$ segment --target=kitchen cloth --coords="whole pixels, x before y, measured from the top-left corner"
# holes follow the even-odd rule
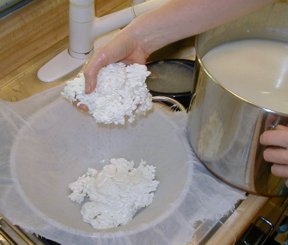
[[[200,162],[193,152],[188,142],[186,130],[187,114],[183,112],[172,112],[155,105],[153,111],[144,116],[137,119],[135,123],[124,126],[113,126],[97,125],[91,116],[81,112],[70,104],[60,95],[63,85],[61,85],[35,95],[27,99],[13,103],[0,101],[0,212],[13,223],[21,227],[24,231],[34,233],[62,244],[93,244],[126,245],[139,244],[143,245],[176,244],[185,244],[191,240],[195,231],[201,222],[208,220],[219,220],[233,210],[238,201],[245,198],[245,193],[229,186],[212,176]],[[160,183],[152,204],[139,212],[129,224],[114,229],[100,231],[94,229],[82,221],[80,213],[80,206],[71,202],[68,198],[69,192],[67,184],[72,182],[102,159],[116,158],[123,157],[138,162],[142,159],[148,163],[156,166],[156,180],[159,176]]]

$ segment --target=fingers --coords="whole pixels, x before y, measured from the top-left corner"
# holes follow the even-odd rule
[[[284,178],[287,178],[288,176],[288,169],[287,165],[275,164],[274,163],[271,167],[271,173],[276,176]]]
[[[288,178],[288,127],[282,126],[283,125],[278,125],[275,130],[268,130],[263,133],[260,137],[260,143],[264,145],[269,146],[264,150],[263,155],[265,161],[273,163],[271,167],[271,173],[276,176],[284,178]]]
[[[90,93],[94,91],[96,87],[98,73],[101,68],[109,64],[118,62],[124,60],[130,56],[133,51],[134,47],[132,44],[134,43],[132,39],[128,36],[120,32],[120,34],[115,37],[112,41],[105,46],[95,52],[91,58],[85,66],[83,70],[85,79],[85,92]]]
[[[73,105],[85,112],[88,112],[89,110],[87,106],[83,104],[78,105],[79,101],[75,101],[74,100]]]
[[[110,54],[106,54],[105,51],[99,51],[95,53],[94,53],[92,57],[84,67],[83,71],[85,79],[85,93],[89,94],[90,93],[94,91],[96,87],[96,82],[98,73],[101,68],[109,64],[108,63],[107,56]]]
[[[272,146],[276,146],[286,148],[288,148],[288,127],[283,126],[279,125],[280,126],[277,126],[275,130],[268,130],[263,133],[260,137],[260,143],[264,145]]]
[[[288,166],[288,150],[285,148],[270,148],[272,147],[265,149],[263,153],[263,158],[264,156],[265,161],[280,164],[287,164]]]
[[[85,92],[90,93],[94,91],[96,87],[98,73],[102,67],[106,66],[112,63],[120,62],[120,61],[128,64],[137,63],[144,64],[149,54],[144,51],[141,46],[141,42],[135,37],[128,32],[124,30],[120,31],[112,41],[100,49],[96,51],[88,62],[84,67],[83,71],[85,79]]]

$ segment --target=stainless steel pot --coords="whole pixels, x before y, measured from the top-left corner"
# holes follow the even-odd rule
[[[245,101],[231,93],[219,84],[209,72],[205,68],[202,61],[203,56],[211,49],[223,43],[235,40],[257,38],[284,41],[288,42],[288,10],[287,3],[279,2],[237,20],[202,34],[197,37],[196,42],[196,48],[197,58],[195,71],[196,89],[194,98],[190,106],[188,126],[189,141],[196,154],[208,169],[217,176],[226,182],[232,185],[249,192],[264,195],[286,195],[288,194],[284,179],[276,177],[271,174],[271,163],[268,163],[263,160],[263,147],[259,142],[259,137],[267,128],[272,127],[279,123],[285,123],[288,119],[288,115],[282,114],[262,108]]]

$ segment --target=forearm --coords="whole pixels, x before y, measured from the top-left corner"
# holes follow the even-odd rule
[[[146,53],[150,54],[156,50],[168,44],[186,37],[195,35],[214,27],[253,11],[269,3],[273,3],[273,0],[172,0],[158,9],[137,18],[130,24],[123,31],[136,36],[136,38],[142,42],[141,45]]]
[[[110,43],[99,49],[94,54],[84,69],[85,80],[86,82],[85,89],[86,93],[91,93],[96,88],[96,78],[99,71],[102,67],[114,62],[135,63],[144,64],[151,53],[159,49],[168,44],[186,37],[195,35],[252,11],[274,1],[272,0],[171,0],[159,8],[134,19],[131,23],[121,30],[121,31]]]

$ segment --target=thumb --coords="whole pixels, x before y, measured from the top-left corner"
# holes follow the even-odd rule
[[[108,65],[105,53],[103,52],[98,51],[93,54],[91,58],[88,62],[84,67],[83,70],[85,81],[85,93],[90,94],[88,93],[92,93],[95,90],[97,81],[97,76],[100,69],[105,66]]]
[[[94,91],[96,87],[98,73],[102,67],[109,65],[109,64],[118,62],[125,59],[130,56],[134,52],[135,43],[128,34],[127,36],[123,30],[122,30],[106,45],[99,49],[95,51],[91,58],[85,66],[83,70],[85,79],[85,92],[90,93]]]

